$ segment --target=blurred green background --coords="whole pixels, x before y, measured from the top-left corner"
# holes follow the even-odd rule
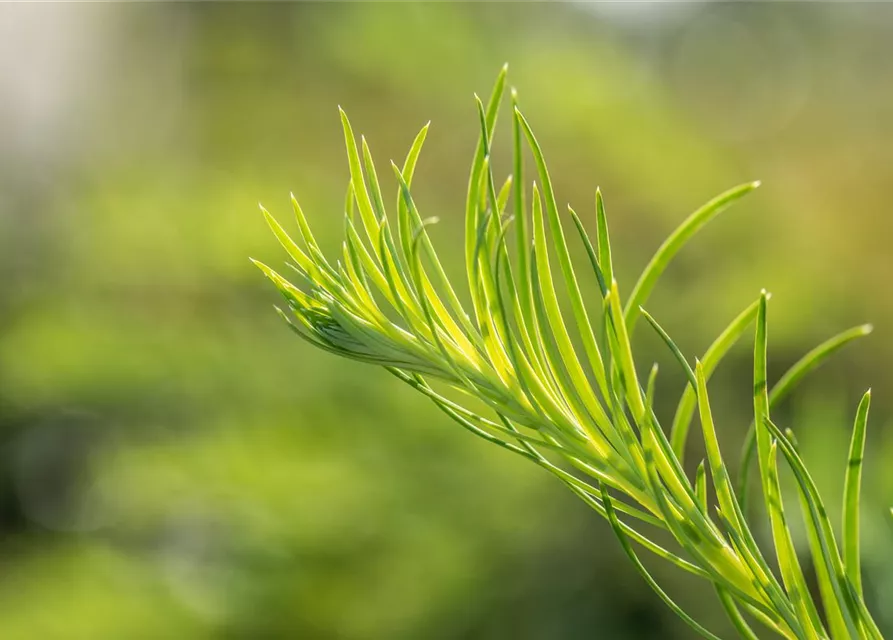
[[[402,158],[421,124],[433,122],[413,188],[423,214],[442,218],[435,235],[442,254],[459,267],[465,183],[478,125],[472,92],[487,94],[503,61],[547,155],[559,195],[592,223],[595,186],[605,193],[621,284],[626,290],[667,232],[690,211],[726,187],[760,177],[765,186],[705,230],[668,271],[649,306],[688,354],[696,355],[764,286],[774,294],[770,310],[770,375],[777,376],[815,343],[851,325],[872,320],[877,331],[812,376],[776,416],[795,431],[836,518],[852,415],[863,389],[874,385],[863,515],[866,587],[883,628],[893,634],[893,530],[885,517],[893,499],[893,368],[893,251],[893,5],[877,4],[361,4],[1,5],[0,17],[0,639],[306,638],[311,639],[692,638],[629,566],[607,525],[545,473],[469,435],[385,372],[316,352],[290,335],[271,309],[277,294],[248,262],[249,254],[277,266],[285,259],[256,209],[258,199],[285,221],[293,189],[326,247],[338,247],[347,174],[336,104],[369,139],[378,162]],[[734,458],[749,418],[751,357],[744,343],[724,362],[711,387],[725,450]],[[729,632],[710,587],[648,558],[655,574],[684,608],[722,635]],[[684,381],[657,340],[641,327],[635,339],[641,360],[665,363],[659,415],[670,416]]]

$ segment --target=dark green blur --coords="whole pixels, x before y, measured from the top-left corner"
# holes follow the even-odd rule
[[[594,187],[605,193],[620,287],[626,295],[654,249],[688,212],[729,186],[759,178],[764,185],[688,245],[662,280],[648,307],[692,360],[763,287],[774,293],[769,309],[770,375],[776,378],[814,344],[850,326],[871,320],[876,332],[838,354],[773,415],[779,426],[793,428],[836,522],[839,518],[849,432],[861,392],[873,386],[862,509],[865,587],[884,630],[893,634],[893,429],[893,292],[893,6],[880,4],[329,4],[0,6],[0,552],[0,637],[5,640],[256,639],[680,639],[693,637],[632,570],[607,524],[542,471],[468,434],[383,370],[337,359],[301,343],[274,314],[277,293],[247,259],[250,255],[278,268],[285,258],[256,208],[259,200],[283,222],[290,221],[289,191],[295,192],[325,249],[339,248],[347,172],[337,104],[366,137],[379,164],[402,159],[420,126],[433,120],[412,189],[423,216],[440,216],[434,239],[451,272],[460,276],[465,185],[479,125],[472,93],[485,95],[503,62],[547,156],[558,194],[594,229]],[[752,357],[744,343],[725,360],[710,387],[724,454],[735,460],[750,417]],[[645,557],[654,574],[688,612],[724,637],[730,631],[711,587]],[[635,335],[640,361],[660,361],[657,414],[668,424],[686,380],[646,324]],[[497,133],[497,174],[509,173],[507,117]],[[704,453],[694,428],[688,456],[693,469]],[[385,179],[390,203],[397,185]]]

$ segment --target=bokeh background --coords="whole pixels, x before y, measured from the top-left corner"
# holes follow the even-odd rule
[[[256,210],[258,200],[287,221],[294,189],[327,248],[339,245],[347,169],[336,105],[343,105],[381,163],[403,156],[420,125],[433,121],[414,187],[424,215],[441,217],[436,239],[443,255],[459,266],[465,182],[478,126],[472,92],[486,94],[504,61],[547,154],[559,195],[592,223],[595,185],[605,193],[621,281],[627,289],[665,234],[692,209],[727,187],[760,177],[765,185],[703,232],[669,269],[649,307],[693,357],[765,286],[774,294],[770,309],[771,375],[776,377],[816,342],[869,319],[877,331],[813,375],[776,416],[794,429],[834,515],[838,515],[849,428],[861,392],[874,386],[863,515],[866,586],[883,627],[893,634],[893,530],[886,516],[893,499],[893,292],[893,4],[412,4],[321,4],[1,5],[0,19],[0,637],[7,639],[165,639],[169,638],[450,639],[690,638],[693,634],[664,607],[627,563],[607,525],[545,473],[471,436],[385,372],[316,352],[290,334],[274,314],[275,292],[247,260],[249,255],[280,265],[284,257]],[[711,384],[724,446],[733,458],[749,419],[751,355],[744,343],[729,356]],[[729,632],[710,587],[659,563],[648,565],[684,607],[720,634]],[[635,339],[642,360],[665,362],[660,414],[668,416],[684,383],[657,340],[641,327]]]

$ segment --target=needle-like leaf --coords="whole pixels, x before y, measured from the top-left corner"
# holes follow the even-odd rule
[[[760,182],[756,181],[735,187],[714,198],[690,215],[662,244],[649,262],[636,284],[625,307],[625,315],[629,331],[632,333],[641,307],[645,305],[658,280],[672,259],[693,235],[731,204],[749,193],[759,186]]]
[[[859,533],[859,503],[867,422],[871,396],[869,389],[864,395],[858,407],[850,447],[844,487],[844,498],[843,535],[844,557],[847,574],[860,597],[862,596],[862,587],[860,563]]]

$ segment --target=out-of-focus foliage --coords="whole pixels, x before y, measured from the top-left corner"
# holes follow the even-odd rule
[[[678,219],[711,195],[732,184],[759,177],[765,186],[680,254],[650,305],[687,353],[697,353],[762,286],[773,292],[770,379],[836,329],[871,319],[877,333],[812,377],[782,410],[825,494],[841,484],[852,413],[865,386],[875,388],[862,508],[866,589],[875,604],[893,601],[892,533],[884,513],[893,493],[889,464],[893,341],[893,296],[888,295],[893,171],[892,7],[881,5],[720,5],[360,4],[311,5],[7,6],[0,8],[0,132],[5,140],[0,153],[0,411],[3,445],[0,472],[0,638],[579,638],[691,637],[628,567],[607,526],[544,474],[457,431],[412,392],[371,367],[345,366],[294,341],[265,303],[274,301],[246,257],[274,255],[255,201],[280,202],[294,189],[326,247],[338,243],[347,172],[336,105],[344,105],[379,157],[401,159],[419,125],[433,121],[413,190],[426,215],[440,216],[439,246],[459,246],[466,173],[475,139],[473,91],[483,92],[506,59],[549,158],[559,197],[590,217],[596,183],[608,197],[620,284],[627,283]],[[731,354],[711,383],[722,442],[740,442],[749,418],[751,356],[744,348]],[[685,608],[714,627],[723,624],[708,588],[656,563],[653,569]],[[655,339],[640,331],[639,349],[667,361]]]

